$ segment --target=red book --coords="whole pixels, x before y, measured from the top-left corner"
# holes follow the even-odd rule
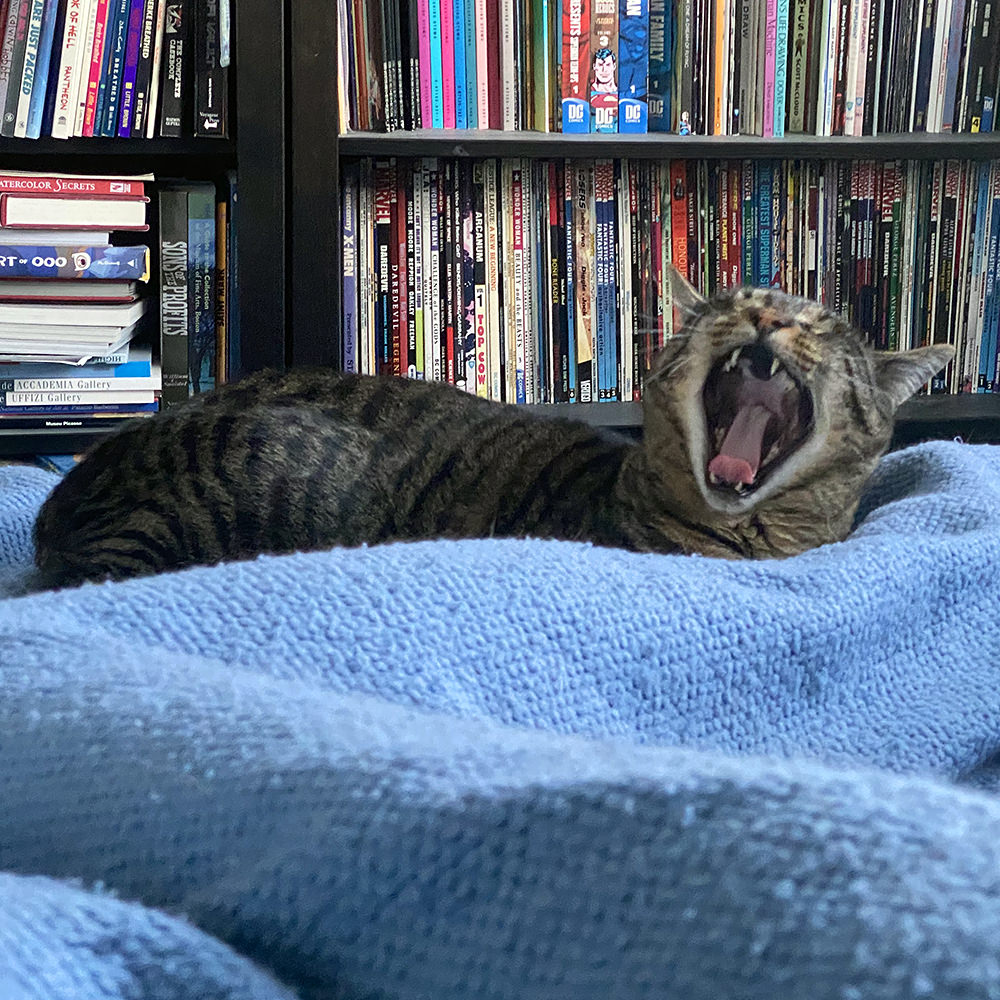
[[[12,192],[38,194],[140,196],[144,195],[144,183],[147,177],[115,177],[109,176],[93,177],[78,175],[19,173],[0,173],[0,192]]]

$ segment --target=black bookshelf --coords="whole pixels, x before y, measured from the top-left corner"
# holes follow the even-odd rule
[[[230,138],[130,139],[0,139],[0,166],[38,171],[152,173],[157,177],[220,179],[228,168],[238,171],[236,254],[239,264],[239,307],[240,367],[234,376],[287,363],[286,332],[289,328],[287,273],[288,245],[287,122],[288,23],[285,5],[261,0],[233,0],[233,66],[230,72]],[[5,429],[0,421],[0,457],[80,452],[121,425],[119,420],[97,430],[65,428]],[[149,207],[155,211],[155,194]]]
[[[942,135],[926,133],[887,134],[871,137],[790,135],[767,139],[754,136],[684,136],[662,133],[628,135],[595,133],[574,135],[522,131],[462,130],[420,130],[405,132],[345,132],[338,138],[340,156],[461,157],[589,158],[782,159],[795,158],[833,160],[866,159],[945,159],[982,160],[1000,158],[1000,133]]]
[[[1000,443],[1000,394],[963,395],[918,396],[903,404],[897,414],[892,446],[896,448],[926,440],[960,438],[968,443]],[[534,405],[526,408],[545,416],[576,419],[589,424],[635,435],[641,433],[642,421],[641,403],[636,402]]]

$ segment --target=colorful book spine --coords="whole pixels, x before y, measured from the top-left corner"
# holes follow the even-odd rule
[[[81,130],[83,136],[91,138],[94,134],[100,83],[104,65],[104,52],[106,45],[106,31],[108,24],[109,0],[96,0],[96,13],[92,48],[89,63],[85,62],[86,71],[85,75],[86,89],[84,100],[84,111]]]
[[[619,12],[619,131],[625,133],[643,133],[649,130],[647,94],[647,76],[653,70],[650,52],[650,12],[648,0],[621,0]],[[661,46],[657,68],[662,74],[664,60]],[[664,40],[661,17],[659,42],[662,46]],[[663,107],[661,102],[659,111],[662,121]],[[664,0],[658,0],[661,7]]]
[[[589,88],[591,111],[590,132],[618,132],[618,0],[593,0],[593,16],[591,26],[591,70],[589,80]]]
[[[357,227],[358,169],[356,164],[348,163],[344,168],[341,206],[342,210],[342,230],[343,234],[342,255],[343,278],[342,283],[343,304],[342,321],[342,365],[344,372],[358,372],[357,315],[358,284],[357,279],[358,262]]]
[[[23,138],[27,136],[29,114],[33,89],[36,85],[41,86],[45,76],[39,78],[37,73],[46,0],[32,0],[27,22],[24,56],[16,105],[13,136]]]
[[[456,128],[456,45],[454,7],[453,0],[431,0],[439,10],[441,45],[442,99],[443,127],[451,129]]]
[[[4,94],[4,105],[2,121],[0,121],[0,135],[12,138],[15,134],[16,119],[20,99],[25,57],[28,39],[28,28],[37,0],[20,0],[17,19],[14,26],[14,34],[9,71]]]
[[[144,7],[136,72],[132,129],[135,136],[144,136],[147,128],[148,104],[152,70],[153,52],[156,35],[157,8],[161,5],[162,0],[147,0]],[[217,36],[218,26],[216,22],[212,29],[216,32],[216,53],[215,58],[217,63]]]
[[[4,278],[54,278],[136,280],[145,282],[149,277],[149,248],[144,246],[127,246],[123,247],[101,246],[92,247],[55,245],[0,245],[0,282]]]
[[[59,5],[59,0],[46,0],[38,48],[38,56],[31,89],[31,93],[25,138],[36,139],[41,136],[45,104],[52,59]]]
[[[771,134],[775,137],[783,137],[785,132],[787,80],[786,71],[788,50],[789,0],[777,0],[775,38],[775,67]]]
[[[670,102],[672,70],[672,15],[668,15],[668,8],[672,11],[672,0],[647,0],[649,21],[648,44],[648,62],[647,101],[648,131],[669,132],[671,128]],[[620,23],[620,30],[624,33],[625,19]],[[625,123],[624,113],[621,122]]]
[[[455,127],[463,129],[468,127],[468,104],[466,86],[465,9],[466,3],[472,4],[473,0],[441,0],[445,5],[452,4],[453,54],[452,66],[454,89],[454,105]]]
[[[615,263],[616,253],[614,164],[610,161],[599,161],[594,168],[596,237],[596,314],[597,398],[600,403],[618,399],[618,336],[617,325]]]
[[[121,103],[122,85],[127,47],[132,4],[131,0],[113,0],[114,6],[112,18],[109,24],[106,43],[108,58],[106,69],[105,91],[101,111],[95,125],[95,135],[99,127],[101,136],[112,137],[116,135]]]
[[[193,394],[212,390],[215,386],[216,346],[214,282],[216,250],[216,212],[214,183],[191,183],[188,192],[188,244],[189,248],[188,283],[190,301],[189,374],[189,392]]]
[[[472,129],[479,128],[478,72],[477,59],[477,12],[478,0],[463,0],[461,5],[463,18],[464,62],[465,79],[464,86],[466,117],[466,127]]]
[[[590,62],[590,0],[565,0],[562,31],[563,44],[562,53],[562,132],[567,133],[585,133],[590,131],[590,107],[588,74]]]
[[[579,401],[577,355],[576,337],[577,333],[575,298],[576,289],[575,268],[575,228],[576,222],[574,213],[575,191],[575,171],[572,161],[566,161],[564,165],[564,190],[563,195],[565,234],[565,278],[566,286],[565,297],[566,319],[568,333],[567,358],[568,378],[568,396],[571,403]]]
[[[131,0],[125,49],[124,53],[117,116],[117,136],[123,138],[131,137],[134,106],[135,82],[140,46],[144,5],[153,0]]]
[[[479,128],[485,129],[490,127],[489,113],[490,101],[489,78],[488,33],[488,21],[487,0],[474,0],[475,27],[477,123]]]

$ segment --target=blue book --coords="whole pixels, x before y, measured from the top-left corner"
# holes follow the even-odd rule
[[[215,311],[216,199],[214,183],[192,183],[188,191],[188,282],[190,307],[189,318],[191,335],[189,339],[189,390],[192,394],[212,390],[215,386],[216,336]]]
[[[465,65],[465,75],[467,127],[473,130],[481,126],[478,120],[478,97],[476,36],[475,17],[475,0],[465,0],[463,5],[464,19]],[[456,76],[456,87],[460,86]]]
[[[571,160],[564,163],[565,187],[564,208],[566,285],[566,307],[568,338],[568,368],[569,402],[578,402],[575,315],[574,245],[572,186],[573,182],[573,168]]]
[[[620,0],[619,17],[619,121],[618,128],[620,133],[644,133],[649,130],[647,94],[647,74],[652,77],[653,67],[651,59],[649,0]],[[664,62],[662,47],[656,69],[662,74]],[[658,40],[661,46],[664,38],[662,16],[659,27],[660,35]],[[663,103],[661,98],[659,109],[662,125]],[[664,0],[656,0],[662,10]]]
[[[149,248],[145,246],[125,246],[29,245],[0,245],[0,278],[60,278],[83,279],[148,280],[150,255]]]
[[[357,228],[357,201],[359,194],[359,173],[357,163],[346,163],[343,170],[342,206],[343,257],[342,262],[343,279],[342,290],[343,299],[342,310],[342,367],[345,372],[358,372],[357,317]]]
[[[617,395],[617,335],[615,261],[615,201],[614,166],[611,161],[600,161],[595,164],[596,276],[596,318],[597,402],[613,401]]]
[[[777,0],[777,14],[773,111],[773,137],[783,137],[785,133],[786,93],[787,91],[786,74],[788,43],[788,0]]]
[[[227,251],[226,279],[228,284],[226,295],[227,319],[227,347],[226,368],[227,378],[233,379],[241,373],[241,357],[239,281],[239,262],[237,234],[239,230],[237,219],[239,202],[237,174],[236,170],[227,170],[225,176],[225,180],[228,202],[226,219],[227,229],[226,247]]]
[[[49,54],[48,79],[45,91],[41,127],[41,135],[50,135],[54,117],[59,74],[63,35],[64,35],[67,0],[58,0],[55,19],[52,44]]]
[[[762,161],[755,164],[757,206],[758,204],[757,221],[758,250],[754,266],[753,285],[770,285],[772,258],[772,164],[768,161]]]
[[[118,114],[120,106],[132,0],[111,0],[116,4],[113,36],[110,32],[106,40],[106,49],[109,53],[109,60],[106,73],[106,85],[105,100],[101,124],[101,135],[107,137],[115,137],[117,133]],[[133,0],[141,6],[142,0]]]
[[[26,132],[26,138],[33,139],[40,138],[48,89],[49,73],[59,5],[58,0],[46,0],[41,25],[33,82],[31,90]]]
[[[468,128],[468,106],[470,97],[475,101],[475,92],[469,93],[466,88],[466,47],[465,34],[466,26],[465,7],[472,5],[473,0],[441,0],[441,2],[453,2],[454,40],[454,73],[456,97],[456,127],[460,129]]]
[[[0,363],[0,381],[27,379],[82,379],[149,378],[153,372],[151,348],[147,345],[130,345],[128,349],[128,360],[120,364],[106,364],[92,361],[83,365],[42,362]]]
[[[127,17],[128,9],[128,0],[109,0],[108,9],[108,19],[105,27],[104,46],[94,121],[94,135],[103,135],[104,123],[108,100],[109,80],[119,28],[122,19]]]
[[[993,164],[990,183],[991,193],[991,223],[986,281],[986,293],[979,365],[979,389],[984,392],[996,392],[995,373],[998,344],[998,323],[1000,319],[1000,296],[998,292],[998,251],[1000,247],[1000,174]]]

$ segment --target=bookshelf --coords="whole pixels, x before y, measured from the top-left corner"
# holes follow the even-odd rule
[[[152,172],[156,177],[216,180],[228,169],[236,169],[239,180],[239,210],[236,237],[240,271],[239,306],[241,345],[241,374],[286,363],[287,348],[284,334],[287,317],[287,152],[286,119],[287,19],[284,5],[258,0],[231,0],[233,32],[233,60],[230,72],[230,139],[27,139],[0,138],[0,166],[19,170],[126,173]],[[91,430],[4,430],[0,425],[0,457],[77,452],[92,444],[103,432]]]
[[[369,157],[431,157],[454,158],[503,157],[585,159],[607,158],[737,160],[741,159],[890,160],[1000,160],[1000,133],[898,133],[864,137],[787,134],[783,137],[678,135],[661,133],[568,135],[560,133],[429,129],[383,132],[341,131],[337,116],[337,31],[335,3],[321,7],[304,0],[291,0],[293,52],[290,76],[294,109],[291,127],[291,188],[309,193],[308,200],[292,208],[290,265],[294,275],[290,327],[290,359],[298,363],[337,364],[342,351],[340,283],[329,279],[342,273],[338,179],[342,162]],[[1000,395],[966,395],[923,397],[909,401],[899,412],[894,444],[902,445],[929,438],[961,436],[967,441],[1000,442]],[[637,402],[539,405],[536,409],[634,432],[641,428],[641,407]]]

